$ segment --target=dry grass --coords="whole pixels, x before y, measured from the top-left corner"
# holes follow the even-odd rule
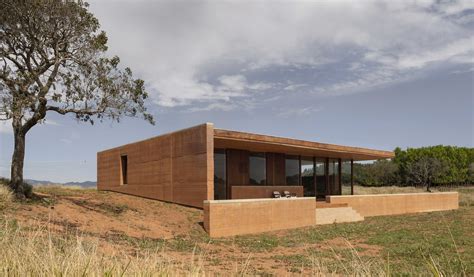
[[[408,186],[406,187],[395,186],[373,187],[358,186],[354,186],[354,194],[358,195],[373,194],[385,194],[406,193],[421,193],[426,192],[425,188],[419,187]]]
[[[149,252],[145,251],[133,255],[125,252],[104,253],[100,252],[99,241],[87,239],[79,235],[62,235],[48,231],[47,226],[38,225],[35,230],[20,228],[14,221],[6,220],[0,228],[0,275],[5,276],[116,276],[131,275],[145,276],[186,274],[192,276],[199,276],[204,274],[198,257],[184,264],[176,263],[159,250]]]
[[[78,234],[60,234],[49,231],[47,226],[39,224],[33,228],[22,228],[14,221],[3,218],[0,230],[0,276],[7,276],[143,276],[173,276],[177,275],[196,276],[203,276],[219,274],[219,272],[206,271],[205,265],[206,253],[194,251],[188,262],[177,261],[167,255],[163,249],[157,249],[153,251],[142,251],[131,253],[123,252],[101,253],[99,240],[91,240]],[[374,261],[368,262],[361,259],[355,248],[351,247],[350,252],[352,256],[350,264],[340,260],[340,268],[339,273],[330,269],[320,258],[313,256],[308,258],[312,266],[299,269],[295,272],[317,276],[324,276],[330,274],[338,274],[342,273],[360,276],[387,276],[384,261]],[[233,272],[226,271],[226,275],[235,276],[250,275],[254,274],[250,266],[253,257],[249,256],[247,260],[241,263],[236,263]],[[339,259],[338,254],[334,251],[334,260]]]
[[[354,186],[354,195],[380,194],[384,194],[407,193],[422,193],[426,192],[426,187],[418,187],[408,186],[404,187],[396,186],[369,187],[360,186]],[[435,187],[431,189],[434,192],[451,191],[455,191],[459,192],[461,206],[474,206],[474,186],[470,186],[450,187]],[[350,187],[344,186],[343,189],[343,194],[348,195],[350,194]]]
[[[457,190],[460,194],[460,205],[463,206],[470,207],[474,207],[474,187],[470,186],[472,187],[461,188]]]
[[[423,193],[427,192],[425,187],[417,186],[419,187],[409,186],[379,186],[381,187],[373,186],[364,186],[354,185],[354,195],[380,194],[384,194],[407,193]],[[451,187],[448,186],[444,187],[435,187],[431,188],[432,192],[449,191],[453,191],[464,192],[468,193],[472,191],[469,190],[474,190],[474,186],[463,186],[455,187],[457,186]],[[342,195],[350,195],[350,186],[342,186]]]
[[[11,206],[13,199],[13,195],[8,187],[2,184],[0,184],[0,211],[1,211]]]

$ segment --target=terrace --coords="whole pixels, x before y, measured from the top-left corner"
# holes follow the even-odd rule
[[[226,130],[214,129],[214,200],[204,200],[204,226],[211,236],[216,237],[260,232],[301,227],[310,225],[362,221],[367,216],[390,215],[453,209],[458,209],[458,193],[438,193],[378,195],[354,195],[354,161],[363,161],[395,157],[393,152],[313,142]],[[294,197],[275,199],[275,191],[282,195],[286,192]]]

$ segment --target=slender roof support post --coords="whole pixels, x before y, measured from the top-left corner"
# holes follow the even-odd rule
[[[353,159],[351,159],[351,177],[350,181],[351,187],[351,195],[354,195],[354,187],[353,178],[354,180],[353,176],[354,178],[353,169]]]

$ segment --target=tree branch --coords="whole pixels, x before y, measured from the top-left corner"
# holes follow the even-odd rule
[[[103,108],[96,110],[81,109],[69,108],[61,108],[54,106],[47,106],[46,109],[48,111],[53,111],[58,113],[62,115],[64,115],[68,113],[73,113],[87,115],[95,115],[101,113],[102,113],[106,110]]]

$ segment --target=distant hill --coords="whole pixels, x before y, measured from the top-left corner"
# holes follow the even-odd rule
[[[83,182],[70,182],[64,183],[64,185],[69,186],[78,186],[90,188],[98,186],[96,185],[98,184],[94,181],[85,181]]]
[[[45,185],[55,185],[74,186],[78,186],[86,188],[91,188],[96,187],[96,182],[94,181],[75,182],[71,182],[61,183],[44,180],[25,179],[25,183],[26,182],[34,186]]]

